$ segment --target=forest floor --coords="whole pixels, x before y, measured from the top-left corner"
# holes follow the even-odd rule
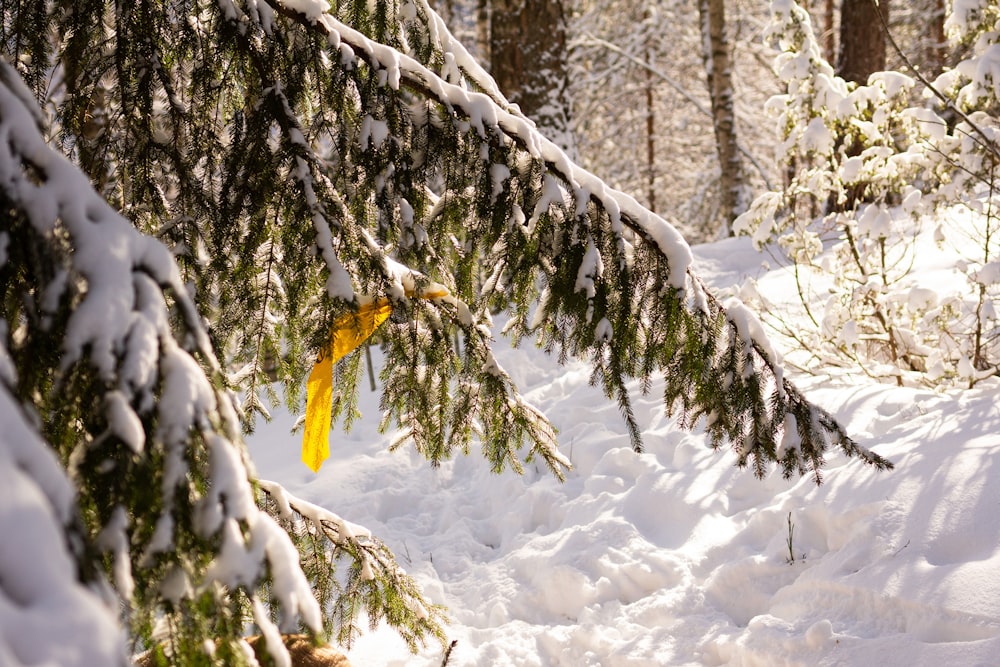
[[[434,468],[411,449],[386,450],[392,434],[378,434],[378,394],[366,391],[360,400],[364,417],[350,433],[334,432],[331,458],[316,475],[299,462],[300,433],[289,433],[293,418],[279,411],[249,439],[258,475],[284,484],[290,491],[367,528],[384,540],[431,600],[449,609],[448,638],[457,641],[449,666],[790,665],[969,666],[994,664],[1000,649],[1000,387],[992,379],[971,390],[938,391],[878,383],[860,373],[840,370],[792,376],[809,398],[835,415],[859,443],[894,461],[896,470],[881,473],[836,453],[829,458],[821,487],[810,478],[784,480],[777,472],[762,480],[735,466],[731,450],[713,451],[701,431],[686,432],[664,415],[655,385],[649,397],[635,392],[635,410],[643,426],[645,453],[633,453],[616,406],[588,384],[589,368],[579,361],[564,366],[529,344],[498,350],[498,358],[526,395],[559,428],[562,450],[575,465],[563,484],[539,466],[528,464],[526,473],[493,475],[476,451]],[[769,296],[794,293],[788,270],[773,269],[744,237],[696,247],[697,272],[723,294],[754,277]],[[359,639],[348,654],[356,665],[440,666],[444,651],[435,645],[413,657],[392,630],[382,626]]]

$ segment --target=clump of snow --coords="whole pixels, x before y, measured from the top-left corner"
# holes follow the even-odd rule
[[[495,202],[498,196],[503,192],[505,181],[510,178],[511,174],[510,170],[505,164],[495,163],[490,166],[491,188],[491,202]]]
[[[67,548],[67,531],[75,510],[75,498],[71,486],[54,454],[25,420],[21,409],[4,386],[0,385],[0,484],[5,498],[0,507],[0,596],[0,665],[50,665],[62,667],[89,667],[93,665],[126,665],[125,638],[118,624],[117,613],[92,591],[78,581],[76,563]]]
[[[102,551],[111,554],[113,560],[112,573],[115,585],[124,600],[130,600],[135,587],[131,566],[129,540],[127,533],[129,518],[124,506],[116,506],[113,511],[111,517],[95,540],[95,546]]]
[[[737,297],[732,297],[726,303],[726,312],[730,322],[732,322],[743,343],[748,349],[756,347],[775,371],[775,379],[780,392],[781,391],[783,374],[781,365],[783,361],[782,356],[772,344],[765,333],[763,326],[755,313],[748,308]]]
[[[310,21],[315,21],[321,17],[329,8],[328,3],[317,0],[282,0],[282,4],[288,9],[300,13]]]
[[[381,147],[390,134],[389,127],[386,121],[379,119],[374,119],[371,115],[366,115],[363,120],[361,126],[359,140],[359,145],[363,150],[376,149]]]
[[[127,399],[121,391],[111,391],[105,397],[110,431],[124,442],[135,453],[141,452],[144,446],[145,434],[140,420],[138,416],[128,403]]]
[[[537,202],[531,217],[528,221],[528,225],[529,231],[534,230],[536,224],[540,216],[546,213],[553,204],[562,204],[566,198],[566,194],[558,180],[550,175],[546,175],[543,179],[543,184],[542,193]]]
[[[800,139],[801,145],[805,150],[814,152],[820,154],[828,154],[833,150],[834,138],[827,127],[823,119],[818,117],[812,119],[809,123]]]
[[[605,317],[598,322],[595,328],[594,336],[597,341],[610,342],[613,337],[613,326],[609,320]]]
[[[985,264],[980,268],[974,271],[970,275],[971,279],[977,283],[983,285],[993,285],[1000,284],[1000,261],[993,261]]]
[[[578,271],[574,289],[577,292],[584,292],[588,299],[593,299],[596,295],[596,282],[600,280],[603,275],[604,269],[604,264],[601,255],[592,239],[589,239],[585,253]]]

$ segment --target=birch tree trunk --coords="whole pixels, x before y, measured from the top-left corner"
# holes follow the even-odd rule
[[[747,202],[746,184],[741,156],[738,149],[733,98],[732,67],[728,42],[725,31],[725,11],[724,0],[698,0],[703,55],[711,104],[713,124],[720,169],[721,213],[724,220],[724,233],[730,233],[730,224],[735,218],[746,210]]]

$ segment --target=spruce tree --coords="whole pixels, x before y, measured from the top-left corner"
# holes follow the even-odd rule
[[[552,425],[524,399],[492,353],[493,316],[501,312],[514,342],[529,336],[556,355],[590,358],[594,381],[618,404],[636,450],[643,446],[628,392],[633,378],[646,390],[662,375],[664,408],[692,427],[701,417],[716,448],[730,442],[739,466],[819,477],[825,453],[833,447],[883,469],[891,464],[855,443],[827,412],[809,403],[784,375],[755,318],[742,305],[722,306],[691,271],[691,252],[673,226],[574,164],[507,101],[424,1],[198,0],[48,2],[3,2],[4,67],[0,101],[2,222],[0,226],[0,341],[13,363],[2,379],[59,457],[78,493],[75,516],[66,525],[82,580],[116,595],[135,648],[153,647],[157,658],[187,664],[237,664],[246,659],[238,639],[250,623],[266,636],[301,628],[348,643],[362,612],[395,625],[413,647],[442,634],[442,611],[427,604],[379,541],[333,514],[291,497],[277,485],[253,480],[240,437],[277,397],[269,378],[278,377],[289,407],[301,411],[303,377],[328,343],[333,322],[374,299],[389,302],[393,314],[378,332],[388,360],[381,379],[385,429],[393,426],[434,464],[477,445],[497,472],[540,456],[558,476],[566,466]],[[333,419],[351,425],[362,366],[357,352],[336,365]]]

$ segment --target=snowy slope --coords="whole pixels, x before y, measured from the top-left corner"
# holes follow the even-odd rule
[[[545,411],[560,430],[564,450],[576,467],[561,484],[543,470],[493,476],[480,456],[460,457],[435,470],[412,451],[386,452],[388,438],[377,433],[377,393],[361,397],[365,418],[350,434],[333,433],[332,457],[315,476],[298,459],[300,435],[288,433],[292,418],[282,413],[252,436],[250,446],[259,474],[368,528],[385,540],[432,600],[451,609],[450,638],[458,641],[449,665],[993,665],[1000,654],[1000,424],[996,384],[950,394],[876,384],[860,375],[796,377],[809,397],[835,414],[859,441],[896,462],[895,471],[879,473],[841,457],[830,459],[824,485],[772,476],[762,481],[734,467],[731,452],[713,452],[699,433],[684,432],[664,416],[655,395],[637,400],[636,411],[645,426],[646,453],[633,454],[615,406],[586,384],[590,373],[583,363],[561,367],[543,353],[527,346],[497,354],[529,399]],[[696,248],[697,271],[719,290],[753,276],[772,294],[791,288],[783,271],[769,271],[744,238]],[[362,638],[349,654],[360,665],[440,665],[443,654],[437,646],[414,658],[390,630],[380,629]],[[788,563],[789,514],[795,562]]]

